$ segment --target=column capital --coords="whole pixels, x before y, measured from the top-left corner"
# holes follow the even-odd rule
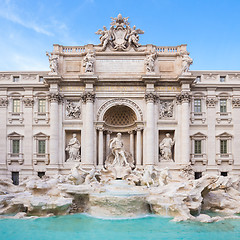
[[[157,95],[155,93],[149,92],[150,93],[145,93],[145,101],[148,103],[153,102],[151,103],[155,103],[155,102],[157,99]]]
[[[129,132],[128,130],[128,134],[130,134],[130,135],[134,133],[134,130],[130,130]]]
[[[240,108],[240,98],[233,98],[232,100],[232,104],[233,108]]]
[[[181,104],[183,102],[187,103],[190,102],[191,96],[188,92],[182,92],[176,96],[177,102],[179,104]]]
[[[137,126],[139,127],[136,127],[135,131],[142,131],[144,128],[141,126]]]
[[[23,102],[26,108],[27,107],[33,107],[34,103],[34,102],[33,98],[29,97],[27,98],[25,98],[24,97]]]
[[[82,96],[81,97],[81,98],[84,103],[89,102],[93,103],[95,100],[95,93],[93,92],[84,92]]]
[[[7,107],[9,102],[7,98],[0,98],[0,107]]]
[[[104,127],[99,127],[101,126],[97,127],[96,126],[96,130],[100,131],[104,131]]]
[[[216,97],[207,97],[206,102],[207,107],[210,108],[211,107],[215,107],[215,106],[217,102],[217,101]]]
[[[62,101],[63,97],[59,92],[55,92],[57,93],[50,93],[49,97],[50,99],[51,104],[53,102],[57,102],[57,103]]]

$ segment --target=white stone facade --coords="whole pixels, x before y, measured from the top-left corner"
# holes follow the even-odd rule
[[[112,28],[97,31],[101,41],[101,45],[69,46],[54,45],[51,56],[48,52],[51,72],[0,72],[0,177],[11,177],[13,173],[19,173],[20,182],[25,176],[45,173],[51,175],[58,173],[67,174],[75,163],[66,160],[70,158],[66,149],[74,132],[80,144],[79,159],[86,168],[93,166],[102,167],[110,151],[108,143],[118,132],[122,133],[125,149],[132,154],[136,166],[157,165],[161,167],[168,166],[172,171],[180,169],[184,165],[191,164],[195,172],[202,174],[206,172],[221,174],[240,174],[240,71],[188,71],[189,67],[192,62],[185,45],[173,47],[162,47],[151,45],[142,45],[138,44],[139,36],[143,31],[139,29],[131,28],[126,18],[119,16],[113,20]],[[162,161],[159,145],[168,132],[174,141],[171,161]]]

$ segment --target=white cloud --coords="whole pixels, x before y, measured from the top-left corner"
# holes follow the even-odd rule
[[[38,33],[44,34],[49,36],[53,36],[53,33],[48,31],[39,25],[39,24],[32,21],[25,20],[24,18],[19,16],[15,10],[14,12],[14,6],[13,8],[11,4],[10,6],[10,0],[6,0],[4,6],[1,6],[0,11],[0,17],[1,17],[10,21],[14,23],[16,23],[24,27],[32,30]]]

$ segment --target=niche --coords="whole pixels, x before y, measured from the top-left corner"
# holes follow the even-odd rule
[[[66,149],[70,140],[73,138],[73,134],[76,134],[76,137],[77,139],[80,143],[81,146],[81,131],[79,130],[66,130],[65,133],[65,162],[66,162],[68,158],[69,160],[69,153]],[[79,151],[80,157],[81,155],[81,147]]]
[[[173,130],[160,130],[159,133],[159,142],[158,147],[159,157],[159,161],[169,161],[164,159],[164,157],[165,159],[164,154],[162,150],[161,152],[160,145],[162,142],[165,137],[166,139],[166,134],[169,133],[170,135],[170,137],[173,141],[175,136],[175,131]],[[174,143],[171,149],[172,156],[172,160],[175,161],[174,157],[175,149],[175,143]]]

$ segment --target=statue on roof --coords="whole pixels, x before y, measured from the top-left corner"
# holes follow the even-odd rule
[[[103,29],[104,30],[100,29],[96,32],[96,34],[101,35],[100,38],[101,43],[100,44],[102,47],[101,51],[103,51],[109,46],[111,50],[116,51],[126,51],[130,49],[130,47],[133,47],[136,51],[141,45],[138,43],[139,39],[139,34],[143,34],[145,32],[140,29],[136,29],[136,26],[130,27],[130,23],[128,21],[128,17],[126,18],[120,14],[115,18],[110,18],[112,19],[111,26],[109,30],[104,26]]]

